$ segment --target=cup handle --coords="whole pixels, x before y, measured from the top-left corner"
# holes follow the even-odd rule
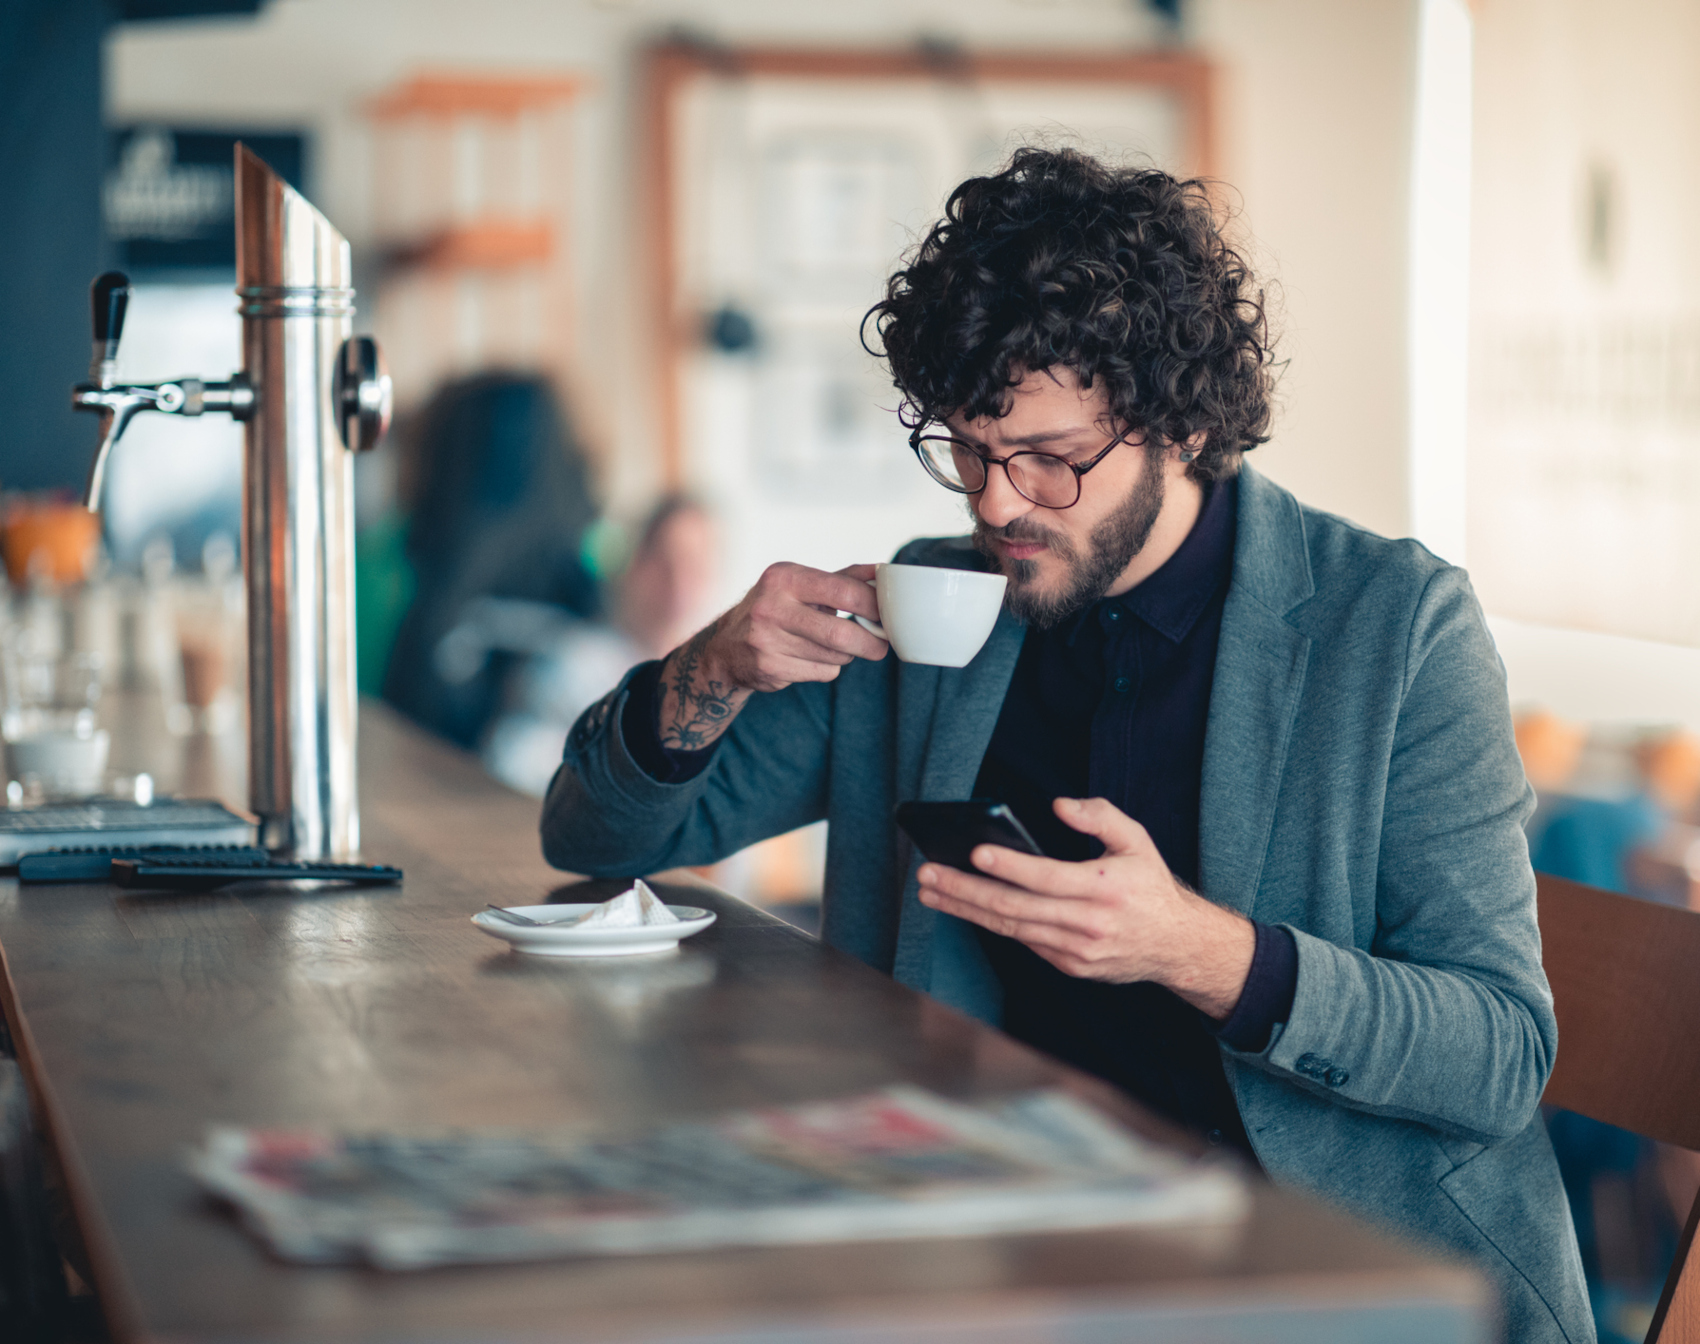
[[[839,611],[839,616],[848,616],[870,633],[889,643],[891,639],[880,623],[872,622],[861,616],[854,613]],[[870,580],[865,580],[868,587],[877,589],[876,584]]]

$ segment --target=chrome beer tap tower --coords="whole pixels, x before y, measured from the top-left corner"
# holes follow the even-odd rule
[[[102,436],[89,477],[86,505],[97,511],[108,456],[137,412],[195,416],[217,410],[245,423],[243,551],[248,617],[250,807],[260,820],[262,845],[304,859],[348,858],[359,849],[356,751],[353,453],[375,448],[389,426],[392,390],[373,340],[353,336],[350,245],[318,211],[245,147],[237,145],[235,172],[238,311],[242,317],[244,370],[223,383],[187,378],[142,387],[115,384],[115,364],[129,282],[115,271],[93,282],[94,356],[89,382],[74,388],[73,405],[102,415]]]

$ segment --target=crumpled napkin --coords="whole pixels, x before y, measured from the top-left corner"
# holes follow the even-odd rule
[[[618,928],[677,923],[678,919],[656,895],[645,882],[640,879],[629,890],[599,905],[581,918],[571,923],[570,928]]]

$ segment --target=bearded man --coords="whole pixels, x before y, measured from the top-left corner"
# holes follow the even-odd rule
[[[542,816],[545,854],[561,867],[606,876],[711,862],[757,840],[829,818],[823,937],[838,948],[1113,1084],[1286,1182],[1480,1262],[1498,1285],[1513,1340],[1593,1339],[1576,1242],[1538,1105],[1557,1047],[1522,824],[1534,804],[1514,747],[1503,672],[1466,577],[1411,541],[1391,541],[1307,507],[1241,460],[1268,435],[1272,358],[1260,292],[1219,228],[1202,185],[1065,152],[1022,150],[1002,173],[967,181],[869,316],[901,394],[919,465],[970,504],[973,537],[911,542],[900,562],[1003,572],[1006,606],[986,646],[961,670],[900,663],[842,610],[878,619],[866,564],[833,574],[776,564],[741,602],[663,661],[640,666],[576,724]],[[1048,857],[981,845],[972,874],[923,861],[891,820],[896,802],[972,797],[1007,802]]]

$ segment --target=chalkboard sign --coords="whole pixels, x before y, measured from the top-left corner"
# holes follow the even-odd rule
[[[104,188],[104,211],[107,233],[122,269],[139,273],[164,270],[230,271],[235,263],[233,146],[240,140],[294,187],[302,191],[307,137],[298,133],[256,133],[177,128],[148,124],[113,129]]]

